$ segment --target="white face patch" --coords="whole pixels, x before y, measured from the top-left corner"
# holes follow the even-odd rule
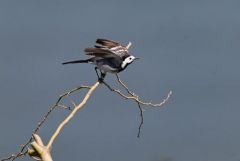
[[[134,56],[130,56],[126,58],[122,63],[121,67],[124,69],[125,68],[127,64],[129,64],[133,62],[135,58]]]

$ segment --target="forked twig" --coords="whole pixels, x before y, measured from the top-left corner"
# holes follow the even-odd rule
[[[139,109],[140,115],[141,120],[138,129],[138,133],[137,137],[140,137],[141,129],[144,122],[143,115],[143,110],[141,106],[142,105],[155,107],[159,107],[166,103],[170,97],[172,93],[170,90],[167,96],[162,102],[155,104],[154,104],[151,102],[145,102],[138,98],[140,97],[133,92],[131,91],[130,90],[126,84],[124,83],[123,82],[118,75],[119,74],[116,74],[117,80],[120,85],[125,89],[130,96],[123,94],[119,89],[115,89],[110,86],[110,85],[105,82],[103,82],[106,87],[110,90],[116,93],[125,99],[129,99],[134,100],[137,104]]]
[[[109,90],[110,90],[116,93],[125,99],[130,99],[135,101],[142,105],[155,107],[159,107],[166,103],[172,94],[172,90],[171,92],[170,90],[166,98],[165,99],[164,98],[162,102],[158,103],[155,104],[150,101],[151,102],[146,102],[141,100],[140,98],[139,100],[139,96],[138,96],[134,93],[131,94],[131,96],[129,96],[125,94],[122,93],[119,89],[115,89],[113,88],[105,82],[103,80],[103,84],[107,86]]]

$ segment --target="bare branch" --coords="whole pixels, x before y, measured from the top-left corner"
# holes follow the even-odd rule
[[[33,131],[32,135],[37,133],[41,127],[45,122],[54,109],[58,108],[56,107],[62,107],[60,106],[64,107],[63,106],[59,104],[64,97],[68,97],[69,96],[73,93],[78,91],[82,89],[89,89],[92,87],[83,85],[78,87],[77,87],[71,90],[66,92],[61,95],[60,96],[57,100],[55,104],[49,108],[48,112],[44,115],[42,119],[38,124],[37,126]],[[10,156],[6,158],[1,159],[1,161],[5,161],[10,160],[14,161],[17,158],[23,156],[27,154],[28,150],[26,149],[29,144],[34,140],[32,139],[34,138],[30,137],[27,142],[23,145],[21,145],[21,148],[19,152],[15,154],[13,154]]]
[[[172,94],[172,90],[171,92],[170,90],[166,98],[165,99],[164,98],[162,102],[155,104],[154,105],[151,101],[149,102],[145,102],[140,100],[138,94],[137,96],[134,92],[130,91],[126,84],[123,83],[117,73],[116,76],[119,83],[123,86],[130,95],[135,97],[137,102],[143,105],[157,107],[159,107],[166,103]]]
[[[35,160],[46,161],[53,161],[51,155],[51,148],[46,147],[43,142],[41,138],[37,134],[33,134],[33,140],[35,140],[31,143],[32,149],[28,149],[28,153],[30,157],[31,157]]]
[[[169,92],[166,98],[165,99],[164,98],[162,102],[155,104],[151,102],[145,102],[139,99],[139,98],[136,94],[132,93],[131,96],[128,96],[122,93],[119,89],[115,89],[113,88],[105,82],[103,82],[105,86],[106,85],[108,88],[108,89],[116,93],[125,99],[130,99],[135,101],[141,104],[142,105],[155,107],[159,107],[166,103],[170,97],[172,93],[172,91],[169,91]]]
[[[12,161],[21,156],[28,154],[35,160],[52,161],[51,154],[51,148],[53,143],[63,128],[74,116],[86,103],[89,98],[94,90],[97,88],[100,83],[101,82],[97,82],[92,86],[81,86],[64,93],[61,95],[53,106],[49,108],[48,112],[46,113],[35,129],[32,134],[32,136],[25,144],[21,146],[21,148],[19,152],[15,154],[13,154],[7,158],[1,160],[1,161],[12,160]],[[73,109],[69,115],[60,123],[56,130],[52,135],[47,145],[45,146],[42,141],[40,137],[36,134],[45,122],[54,109],[58,107],[63,107],[61,108],[69,109],[70,108],[65,105],[60,103],[63,98],[69,96],[73,93],[82,89],[89,89],[83,100],[80,104],[77,105],[73,100],[70,100],[70,101],[74,108]],[[122,93],[119,89],[115,89],[110,86],[105,82],[103,81],[102,83],[107,86],[110,90],[116,93],[125,99],[129,99],[134,101],[137,103],[139,110],[141,119],[140,124],[138,128],[138,137],[140,137],[141,129],[144,121],[143,118],[143,110],[141,107],[141,105],[156,107],[162,106],[170,97],[172,93],[171,91],[169,92],[167,96],[162,102],[155,104],[154,104],[150,101],[151,102],[146,102],[141,100],[138,95],[137,95],[129,89],[127,85],[123,83],[118,75],[116,75],[119,83],[127,92],[127,94]],[[31,142],[31,148],[28,148],[28,146]],[[127,47],[129,48],[131,46],[130,42]]]
[[[162,102],[155,104],[154,105],[151,101],[149,102],[145,102],[141,100],[140,100],[138,95],[131,91],[130,90],[126,84],[122,82],[120,78],[117,73],[116,75],[117,79],[117,80],[120,85],[125,89],[130,96],[123,94],[119,89],[115,89],[113,88],[105,82],[102,83],[107,86],[110,90],[116,93],[125,99],[129,99],[134,100],[137,104],[139,109],[141,121],[140,122],[138,130],[138,134],[137,137],[140,137],[141,129],[144,121],[143,114],[143,108],[142,110],[141,105],[156,107],[159,107],[166,103],[170,97],[172,93],[172,91],[169,91],[168,95],[167,96]]]
[[[71,113],[61,122],[51,137],[47,145],[45,146],[41,138],[37,134],[33,134],[33,138],[35,140],[31,143],[32,149],[28,149],[28,152],[29,156],[36,160],[48,161],[52,161],[51,152],[51,148],[54,141],[59,134],[63,128],[75,115],[86,103],[89,98],[94,90],[97,88],[100,83],[98,82],[97,82],[92,86],[91,86],[89,90],[85,96],[83,100],[79,105],[75,105],[75,104],[76,103],[72,102],[75,106]]]
[[[91,87],[90,88],[88,92],[85,96],[82,102],[73,109],[72,111],[63,121],[58,127],[55,132],[54,132],[47,145],[48,150],[52,145],[54,141],[59,134],[62,129],[74,116],[86,103],[89,98],[94,90],[97,88],[100,83],[98,82],[97,82]]]

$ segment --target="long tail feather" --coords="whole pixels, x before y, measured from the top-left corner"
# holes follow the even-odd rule
[[[71,64],[82,63],[87,63],[91,61],[88,59],[86,60],[80,60],[70,61],[62,63],[63,65],[67,64]]]

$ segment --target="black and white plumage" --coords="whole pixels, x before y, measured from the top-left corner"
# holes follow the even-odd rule
[[[88,59],[84,60],[78,60],[66,62],[62,63],[65,64],[86,63],[90,63],[96,65],[95,69],[98,75],[97,69],[99,69],[101,73],[101,81],[105,77],[106,73],[118,73],[124,70],[130,64],[135,60],[139,58],[137,58],[129,54],[128,50],[128,46],[124,46],[117,42],[111,40],[103,39],[97,39],[96,42],[97,46],[96,44],[93,48],[87,48],[85,49],[86,55],[92,56]]]

